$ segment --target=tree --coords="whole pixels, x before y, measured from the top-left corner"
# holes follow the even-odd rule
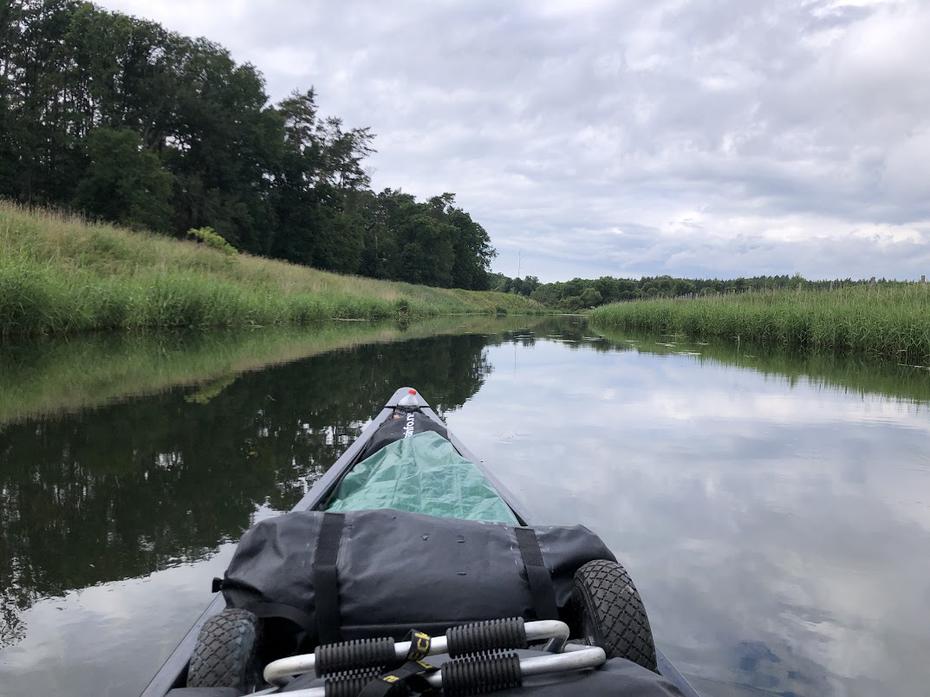
[[[175,228],[178,232],[197,227],[210,226],[239,248],[258,253],[265,251],[264,238],[270,223],[275,224],[269,200],[280,133],[280,122],[273,110],[264,107],[267,101],[263,80],[252,65],[236,65],[225,49],[204,39],[192,40],[172,35],[170,46],[178,75],[174,105],[176,120],[169,135],[167,164],[177,179]]]
[[[161,166],[158,156],[144,149],[138,135],[129,129],[97,128],[88,136],[86,145],[89,164],[79,184],[74,202],[76,206],[94,216],[133,227],[164,231],[170,229],[172,210],[170,201],[173,177]]]
[[[556,306],[561,298],[561,293],[559,287],[555,284],[544,284],[535,289],[530,297],[534,300],[544,305],[552,307]]]
[[[583,290],[580,296],[581,305],[585,307],[593,307],[601,304],[603,299],[601,293],[593,287],[588,287]]]
[[[184,235],[188,229],[211,227],[238,249],[332,270],[448,286],[488,288],[490,263],[495,254],[488,233],[446,193],[421,202],[399,191],[372,192],[364,162],[373,151],[371,132],[365,128],[345,128],[339,118],[320,115],[314,90],[297,91],[276,105],[269,104],[263,77],[253,65],[236,63],[225,48],[205,39],[193,39],[172,33],[155,23],[104,10],[81,0],[8,0],[0,3],[0,195],[26,203],[77,207],[88,214],[115,222]]]
[[[489,289],[498,292],[509,292],[513,280],[501,273],[488,273]]]
[[[370,196],[360,195],[369,182],[361,164],[363,157],[372,152],[371,135],[366,128],[344,132],[338,119],[319,119],[314,90],[294,94],[276,106],[275,112],[283,130],[283,145],[278,172],[278,184],[274,196],[274,206],[280,229],[269,249],[272,255],[324,268],[353,273],[360,270],[365,228],[370,220]],[[377,264],[369,257],[366,265],[373,271]]]
[[[399,265],[396,278],[413,283],[447,287],[451,285],[454,254],[452,239],[455,229],[449,224],[437,219],[424,209],[424,204],[417,204],[418,211],[403,223],[398,231],[399,255],[398,259]]]
[[[490,262],[497,255],[490,243],[489,235],[483,227],[472,219],[468,213],[454,205],[454,194],[447,193],[432,200],[441,202],[441,213],[455,229],[453,236],[453,261],[451,285],[456,287],[485,290],[490,287],[489,272]]]

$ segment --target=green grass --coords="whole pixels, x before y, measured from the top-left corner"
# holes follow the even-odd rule
[[[197,243],[94,224],[51,212],[28,210],[0,201],[0,335],[68,333],[92,330],[185,327],[221,327],[299,324],[328,318],[371,319],[477,313],[531,313],[544,311],[536,302],[511,294],[435,288],[330,273],[291,264],[245,255],[230,255]]]
[[[849,286],[834,290],[770,291],[690,299],[664,299],[612,304],[598,308],[591,313],[591,320],[595,327],[681,333],[694,338],[719,337],[781,347],[829,350],[841,353],[857,353],[894,359],[900,362],[925,364],[930,361],[930,285],[915,283],[890,283],[886,284]]]

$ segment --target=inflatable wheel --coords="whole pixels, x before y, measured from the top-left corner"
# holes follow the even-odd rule
[[[574,575],[573,592],[573,604],[578,614],[579,625],[584,637],[590,644],[600,646],[606,651],[608,658],[619,657],[625,658],[653,671],[657,671],[655,647],[648,618],[641,599],[627,571],[618,563],[606,560],[594,560],[583,565]]]
[[[257,618],[253,613],[242,609],[225,609],[221,613],[210,618],[201,629],[190,661],[187,682],[187,687],[233,687],[245,693],[253,691],[259,681],[255,659],[257,640]]]

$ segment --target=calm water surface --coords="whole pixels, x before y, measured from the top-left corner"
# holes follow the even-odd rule
[[[584,522],[602,535],[633,574],[650,614],[658,643],[706,695],[926,695],[930,673],[930,376],[919,370],[819,357],[795,358],[737,346],[686,344],[667,337],[601,336],[577,320],[509,320],[409,327],[332,326],[307,332],[85,340],[0,350],[0,694],[137,695],[209,599],[210,579],[224,570],[237,538],[256,517],[288,509],[353,439],[397,386],[416,385],[474,452],[485,458],[542,523]]]

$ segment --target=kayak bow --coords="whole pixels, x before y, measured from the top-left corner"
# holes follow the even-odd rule
[[[395,463],[388,461],[387,444],[377,441],[388,426],[397,421],[404,439],[414,435],[420,421],[419,430],[441,434],[455,450],[447,455],[450,466],[459,467],[460,476],[473,481],[471,467],[502,504],[501,508],[482,504],[487,520],[527,526],[532,522],[528,512],[517,498],[480,459],[476,458],[453,434],[447,432],[443,422],[418,391],[405,387],[396,391],[358,437],[294,507],[291,511],[345,511],[357,508],[359,500],[370,508],[404,508],[397,498],[372,505],[372,490],[364,491],[371,483],[396,475]],[[187,686],[188,669],[202,626],[226,608],[226,600],[218,593],[184,636],[145,689],[140,697],[163,697],[172,689]],[[313,653],[279,660],[267,665],[265,678],[273,683],[290,674],[314,669]],[[666,657],[656,648],[655,663],[658,673],[675,686],[684,697],[700,697]],[[596,656],[580,655],[572,659],[572,651],[592,653],[591,647],[567,644],[563,637],[558,646],[569,652],[550,656],[566,665],[590,665],[583,662],[596,659],[595,666],[603,662],[603,650]],[[527,675],[543,671],[542,667],[549,660],[544,655],[522,659],[521,670]],[[442,447],[437,437],[422,438],[426,447]],[[445,648],[444,637],[435,637],[434,653]],[[539,624],[566,626],[561,622],[527,622],[526,627]],[[442,682],[438,674],[430,678],[436,688]],[[399,646],[406,652],[411,644],[407,643]],[[472,489],[484,494],[475,483]],[[317,692],[308,691],[304,694],[316,696]],[[322,688],[311,688],[323,695]],[[363,461],[366,466],[356,468]]]

